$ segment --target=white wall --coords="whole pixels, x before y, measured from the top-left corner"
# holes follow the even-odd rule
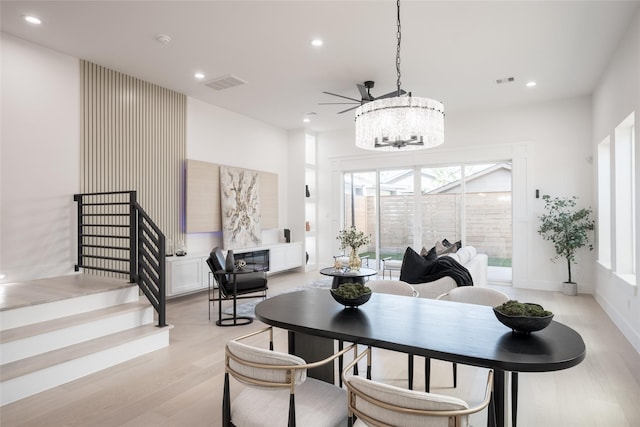
[[[75,204],[71,197],[80,190],[80,60],[5,34],[1,32],[2,66],[1,168],[0,265],[1,283],[26,280],[72,273],[75,262]],[[286,131],[214,106],[192,99],[187,100],[187,158],[221,164],[277,173],[279,178],[279,229],[263,231],[263,243],[273,243],[282,237],[282,228],[287,227],[288,199],[287,194],[288,140]],[[188,252],[209,252],[212,247],[221,243],[221,234],[200,233],[187,235]]]
[[[554,253],[550,243],[542,240],[536,231],[539,224],[536,217],[542,212],[543,204],[541,199],[535,199],[535,189],[540,189],[540,193],[555,196],[579,196],[581,205],[592,206],[591,117],[591,97],[580,97],[556,102],[474,113],[447,114],[445,125],[445,143],[436,149],[399,153],[372,154],[355,148],[353,129],[337,132],[323,133],[318,136],[319,181],[319,216],[323,230],[330,230],[320,244],[320,260],[324,259],[328,264],[335,249],[335,236],[340,226],[340,196],[339,176],[340,170],[356,170],[421,165],[439,165],[457,162],[475,162],[513,160],[514,286],[534,289],[559,290],[566,277],[566,266],[562,263],[554,264],[549,261]],[[593,271],[594,255],[586,250],[579,253],[574,275],[579,284],[579,291],[589,293],[593,288]]]
[[[623,121],[630,113],[635,111],[635,126],[636,156],[635,160],[636,180],[636,242],[640,242],[640,221],[637,213],[640,212],[640,198],[637,193],[640,186],[640,97],[640,10],[636,14],[628,32],[622,41],[594,93],[593,102],[593,133],[592,148],[595,157],[597,153],[597,145],[609,135],[615,145],[615,127]],[[640,298],[638,294],[637,271],[635,286],[615,275],[610,269],[597,263],[595,297],[614,322],[636,349],[640,352]],[[636,246],[636,265],[640,265],[640,250]],[[595,169],[591,180],[597,184],[597,177]],[[612,220],[615,220],[615,205],[611,215]],[[597,194],[597,187],[594,183],[594,194]],[[611,252],[615,257],[615,246]],[[615,244],[615,235],[612,240]]]
[[[4,274],[1,283],[67,274],[72,273],[75,262],[74,231],[75,224],[73,194],[79,192],[80,105],[79,60],[33,44],[0,32],[2,57],[1,80],[1,159],[0,274]]]
[[[189,97],[187,103],[187,159],[196,160],[225,165],[270,172],[278,174],[279,209],[279,229],[262,231],[263,244],[275,243],[282,237],[283,229],[287,227],[288,199],[288,177],[287,173],[288,163],[288,137],[286,131]],[[208,253],[214,246],[222,246],[222,233],[189,233],[187,237],[187,247],[190,253]]]

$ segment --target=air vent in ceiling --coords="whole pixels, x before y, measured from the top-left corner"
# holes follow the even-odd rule
[[[248,83],[242,79],[232,75],[226,75],[221,77],[216,78],[205,83],[205,85],[213,89],[218,90],[222,90],[230,88],[236,86],[242,85]]]
[[[507,78],[496,79],[496,83],[499,84],[509,83],[514,81],[516,79],[513,77],[505,77]]]

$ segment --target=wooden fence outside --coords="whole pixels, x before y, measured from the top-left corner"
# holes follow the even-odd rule
[[[491,258],[512,259],[512,231],[511,192],[484,192],[482,193],[467,193],[465,197],[466,238],[463,244],[476,247],[479,252],[485,253]],[[423,246],[428,249],[434,246],[435,242],[446,238],[451,242],[461,240],[462,228],[462,196],[458,194],[423,195],[420,201]],[[402,255],[407,246],[414,241],[415,220],[413,195],[392,195],[380,197],[381,221],[381,253]],[[376,245],[375,238],[376,215],[375,197],[355,196],[355,223],[357,228],[371,235],[373,240],[367,251],[373,251]],[[350,217],[350,206],[348,206],[348,217]]]

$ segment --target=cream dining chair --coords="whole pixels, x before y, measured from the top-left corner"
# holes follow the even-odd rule
[[[303,359],[294,355],[273,351],[273,329],[269,327],[229,341],[225,348],[225,373],[224,377],[222,426],[227,427],[241,427],[294,426],[333,427],[344,424],[347,414],[345,390],[332,384],[312,378],[307,377],[307,370],[332,362],[355,347],[352,345],[323,360],[312,363],[308,363]],[[267,332],[270,337],[270,349],[259,348],[242,342],[249,338]],[[230,389],[230,377],[245,385],[244,389],[232,399]]]
[[[483,399],[480,403],[472,407],[464,400],[454,397],[443,395],[409,390],[363,378],[351,373],[351,368],[367,355],[367,365],[371,364],[371,349],[368,348],[358,356],[342,371],[343,381],[347,388],[348,426],[353,427],[367,426],[372,427],[386,427],[390,426],[399,427],[419,426],[432,427],[459,427],[468,426],[468,415],[479,412],[488,407],[490,419],[495,423],[495,414],[492,401],[493,370],[488,370],[486,387]]]
[[[494,289],[482,287],[470,286],[461,287],[455,288],[439,296],[437,299],[442,300],[496,307],[510,300],[510,297],[504,293]],[[512,427],[517,427],[517,411],[518,389],[518,372],[511,372],[511,379]],[[457,364],[453,363],[454,387],[457,385]]]
[[[405,282],[397,280],[369,280],[366,285],[371,289],[373,293],[379,293],[397,295],[412,297],[418,297],[419,295],[418,291],[412,286]],[[408,354],[408,388],[413,389],[414,358],[412,354]],[[371,373],[367,372],[367,378],[371,379]]]

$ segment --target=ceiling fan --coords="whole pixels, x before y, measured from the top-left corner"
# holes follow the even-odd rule
[[[352,101],[350,102],[319,103],[319,105],[331,105],[356,104],[356,105],[345,110],[337,112],[340,114],[353,110],[366,103],[378,99],[389,98],[398,96],[398,91],[394,91],[378,97],[372,96],[370,92],[374,85],[374,81],[365,81],[364,84],[356,84],[361,96],[360,100],[346,96],[324,91],[323,93]],[[406,91],[400,89],[400,95],[406,94]]]

